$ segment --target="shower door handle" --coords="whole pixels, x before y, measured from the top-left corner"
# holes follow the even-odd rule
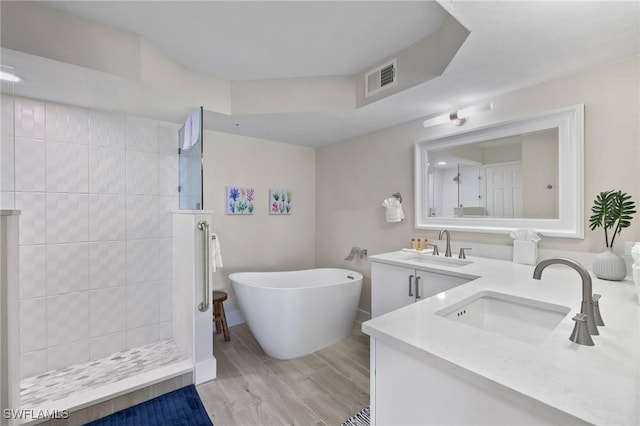
[[[198,308],[200,312],[206,312],[209,307],[209,295],[210,289],[209,272],[210,264],[209,241],[209,223],[203,220],[198,222],[198,229],[203,231],[203,263],[202,261],[203,269],[203,288],[202,301],[199,305]]]

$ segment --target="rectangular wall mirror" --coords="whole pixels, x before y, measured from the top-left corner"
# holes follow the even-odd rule
[[[416,229],[445,229],[474,232],[506,233],[519,228],[534,228],[546,236],[573,238],[584,238],[583,173],[583,105],[576,105],[535,116],[501,123],[453,135],[418,142],[415,147]]]

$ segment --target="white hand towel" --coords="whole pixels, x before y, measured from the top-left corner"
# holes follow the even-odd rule
[[[389,198],[384,200],[382,204],[386,209],[385,216],[387,222],[394,223],[400,222],[401,220],[406,219],[400,201],[396,198]]]
[[[200,110],[196,110],[191,114],[187,117],[184,126],[183,145],[181,149],[186,150],[195,145],[196,145],[199,139],[200,131]]]
[[[184,124],[183,140],[182,149],[185,150],[189,149],[191,147],[192,133],[192,117],[193,116],[189,115],[186,120]]]
[[[191,114],[191,141],[190,146],[195,146],[199,141],[201,125],[200,120],[200,108]]]
[[[212,235],[212,248],[211,252],[212,258],[212,271],[215,272],[218,268],[222,268],[223,264],[220,247],[219,238],[214,232]]]

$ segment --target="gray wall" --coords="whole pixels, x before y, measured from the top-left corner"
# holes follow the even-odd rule
[[[224,267],[214,273],[213,288],[229,292],[229,301],[224,304],[230,325],[239,320],[236,303],[228,279],[229,274],[240,271],[265,271],[306,269],[315,267],[315,191],[316,181],[314,149],[212,131],[204,131],[204,176],[203,195],[204,209],[213,210],[212,232],[219,236]],[[226,215],[226,188],[233,185],[255,188],[255,209],[252,215]],[[292,215],[269,215],[269,192],[270,188],[292,190]]]
[[[354,244],[367,249],[371,255],[409,246],[411,237],[437,239],[437,231],[416,231],[413,226],[414,217],[413,186],[413,146],[415,142],[462,130],[449,124],[427,129],[422,128],[422,119],[317,149],[316,158],[317,177],[316,222],[316,262],[319,267],[340,265],[358,270],[366,276],[360,306],[362,310],[370,311],[370,266],[368,261],[346,262],[342,260]],[[469,119],[464,128],[480,126],[580,103],[585,103],[585,220],[587,224],[593,199],[601,191],[616,188],[627,192],[640,202],[639,85],[639,62],[637,57],[587,72],[508,93],[491,99],[495,105],[493,111]],[[604,248],[602,230],[592,231],[586,229],[584,240],[549,238],[541,240],[540,248],[578,251],[599,252]],[[382,201],[398,191],[403,194],[406,219],[401,223],[385,223]],[[501,235],[465,233],[452,233],[452,240],[511,245],[511,238]],[[624,230],[615,247],[616,252],[623,253],[624,241],[640,241],[638,218],[631,228]]]

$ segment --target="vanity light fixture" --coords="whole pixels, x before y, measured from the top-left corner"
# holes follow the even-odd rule
[[[469,116],[482,112],[492,110],[493,106],[492,102],[486,103],[464,108],[456,111],[438,116],[424,121],[422,126],[425,128],[430,127],[449,122],[459,126],[463,124]]]
[[[0,80],[4,81],[13,82],[19,82],[24,81],[24,79],[13,73],[8,71],[0,70]]]

